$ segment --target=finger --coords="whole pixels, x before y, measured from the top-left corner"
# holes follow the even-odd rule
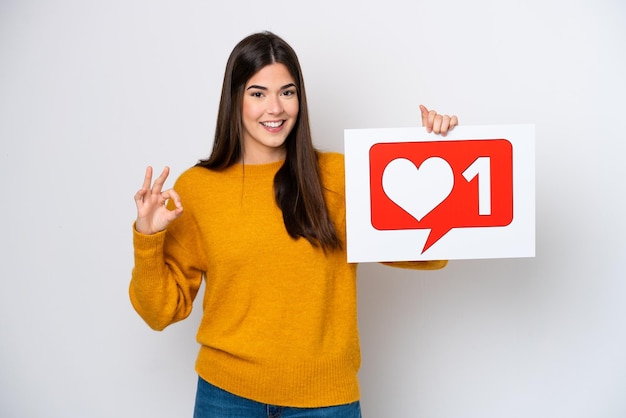
[[[454,115],[453,114],[450,118],[450,122],[448,123],[448,127],[443,135],[444,136],[446,136],[453,128],[459,124],[459,118],[458,118]]]
[[[169,174],[169,167],[165,166],[161,174],[156,178],[152,187],[152,194],[160,194],[163,186]]]
[[[179,196],[174,189],[170,189],[161,193],[161,197],[164,199],[164,203],[170,207],[173,202],[174,208],[166,210],[166,216],[169,222],[177,218],[182,214],[183,210],[181,200]],[[167,203],[169,200],[170,204]]]
[[[438,113],[434,110],[430,110],[429,115],[429,124],[431,131],[434,131],[436,126],[438,126],[440,123],[439,117]]]
[[[141,189],[135,194],[134,198],[136,202],[141,202],[148,191],[150,187],[152,174],[152,166],[147,166],[146,170],[143,183]]]
[[[458,125],[458,118],[455,116],[449,117],[447,114],[444,118],[444,123],[446,124],[445,129],[442,125],[442,136],[446,136],[448,132],[450,132],[454,127]]]
[[[170,219],[174,219],[178,217],[183,212],[183,208],[181,204],[180,206],[180,201],[179,204],[175,205],[177,206],[171,210],[168,210],[168,216]]]
[[[428,115],[429,111],[428,110],[425,106],[420,104],[419,106],[421,114],[422,126],[425,127],[427,126],[428,122]]]
[[[143,202],[146,191],[145,189],[141,189],[134,195],[134,199],[138,210]]]
[[[444,115],[443,117],[442,115],[442,120],[440,130],[440,134],[441,132],[442,136],[446,136],[448,131],[450,128],[450,123],[451,119],[448,115]]]
[[[174,204],[177,209],[182,209],[182,203],[180,197],[174,189],[169,189],[167,190],[162,192],[161,195],[165,200],[171,200]]]
[[[441,130],[443,118],[442,116],[437,114],[437,115],[434,116],[432,126],[432,133],[433,131],[436,135],[437,134],[441,133]]]
[[[149,190],[151,184],[152,178],[152,167],[150,166],[149,165],[146,169],[143,183],[142,188],[142,189]]]

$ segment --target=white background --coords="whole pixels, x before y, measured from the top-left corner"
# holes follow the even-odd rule
[[[624,154],[626,7],[621,0],[421,1],[236,1],[66,0],[50,1],[4,0],[0,1],[0,173],[2,181],[0,295],[0,417],[191,417],[196,380],[193,368],[197,347],[194,338],[200,312],[159,334],[150,330],[132,310],[126,293],[132,265],[131,226],[135,211],[132,196],[140,186],[145,165],[171,165],[175,176],[209,153],[225,60],[235,43],[252,32],[269,28],[286,38],[299,53],[308,89],[314,132],[319,148],[341,151],[344,128],[402,127],[419,124],[419,103],[459,116],[463,124],[535,123],[537,168],[537,258],[451,262],[444,271],[415,273],[372,264],[360,266],[360,319],[364,362],[361,374],[365,417],[489,418],[516,417],[618,418],[626,416],[626,268]]]

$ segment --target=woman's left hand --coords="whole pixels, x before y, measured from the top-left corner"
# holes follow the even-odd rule
[[[442,136],[446,136],[448,132],[458,125],[458,119],[456,115],[448,116],[450,115],[440,115],[434,110],[428,110],[424,105],[420,105],[420,108],[422,120],[422,126],[426,128],[429,133],[433,132],[436,134],[441,134]]]

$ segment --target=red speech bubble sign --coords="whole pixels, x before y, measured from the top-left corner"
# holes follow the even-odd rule
[[[507,139],[490,139],[486,140],[465,140],[422,142],[384,143],[374,144],[370,149],[370,175],[371,221],[373,227],[380,230],[431,229],[422,251],[422,254],[453,228],[486,227],[496,227],[509,225],[513,218],[513,202],[512,145]]]

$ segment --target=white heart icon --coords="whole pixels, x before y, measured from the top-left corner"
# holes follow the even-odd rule
[[[429,213],[449,196],[454,186],[454,175],[452,169],[447,161],[439,157],[431,157],[422,162],[419,168],[410,160],[403,158],[394,159],[385,167],[382,177],[383,190],[390,199],[411,215],[419,222]]]

